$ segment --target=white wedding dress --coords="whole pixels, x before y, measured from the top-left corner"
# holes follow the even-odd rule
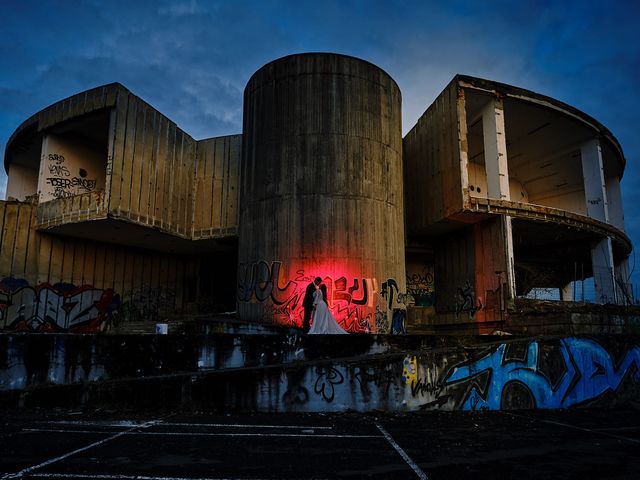
[[[340,327],[329,310],[320,290],[316,290],[314,294],[314,304],[315,308],[312,319],[312,325],[308,333],[311,334],[347,334],[347,332]]]

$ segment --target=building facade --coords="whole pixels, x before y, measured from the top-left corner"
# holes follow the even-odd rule
[[[480,326],[505,318],[510,301],[537,288],[558,288],[569,302],[577,280],[594,277],[599,303],[632,303],[626,263],[632,246],[624,230],[620,183],[626,161],[616,138],[594,119],[563,103],[522,89],[466,76],[456,76],[403,139],[401,135],[401,98],[398,86],[386,72],[363,60],[336,54],[302,54],[281,58],[262,67],[250,79],[245,90],[243,134],[197,140],[121,85],[112,84],[83,92],[49,106],[23,122],[6,145],[7,200],[0,203],[2,234],[0,241],[0,328],[6,330],[61,331],[100,331],[120,322],[236,310],[242,320],[301,326],[305,286],[318,275],[325,281],[333,314],[349,332],[387,333],[393,329],[393,313],[409,308],[409,323],[472,323]]]

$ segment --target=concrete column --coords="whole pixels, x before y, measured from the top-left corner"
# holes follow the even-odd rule
[[[609,216],[603,166],[601,147],[598,139],[593,139],[584,143],[581,147],[581,156],[586,204],[588,216],[602,222],[609,222]],[[592,265],[597,296],[596,301],[600,303],[617,303],[617,295],[614,278],[613,252],[610,238],[606,238],[592,245],[591,252]]]
[[[503,216],[503,231],[505,239],[505,252],[507,267],[506,276],[507,290],[506,295],[507,299],[514,299],[516,295],[514,260],[513,233],[512,232],[512,220],[510,216]]]
[[[615,276],[616,282],[618,303],[628,305],[634,302],[634,298],[633,286],[630,281],[630,276],[628,260],[627,258],[615,265]]]
[[[570,282],[562,288],[560,288],[560,299],[563,301],[574,301],[574,283]]]
[[[501,99],[492,99],[484,108],[482,114],[482,119],[484,142],[484,153],[488,192],[487,193],[488,198],[503,200],[510,200],[509,176],[508,172],[507,157],[506,138],[504,118],[503,103]]]
[[[594,275],[596,294],[597,296],[596,301],[599,303],[617,303],[617,294],[615,285],[612,247],[610,238],[607,238],[593,245],[591,249],[592,266]]]
[[[581,155],[586,203],[588,216],[597,220],[604,222],[609,222],[608,208],[601,149],[600,142],[596,139],[592,139],[585,143],[581,147]]]
[[[612,225],[621,230],[624,230],[624,218],[622,204],[622,198],[620,186],[620,181],[618,177],[613,176],[605,179],[607,206],[607,210],[609,221]]]
[[[506,137],[503,104],[501,99],[494,98],[487,103],[482,112],[482,117],[485,167],[487,182],[487,198],[503,200],[510,200],[510,190],[507,158]],[[506,298],[511,299],[515,298],[514,250],[513,245],[511,217],[505,216],[502,219],[502,230],[504,237],[504,241],[506,269]]]

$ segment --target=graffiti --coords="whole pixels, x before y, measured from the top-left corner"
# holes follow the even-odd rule
[[[141,288],[133,290],[123,295],[123,303],[113,317],[114,325],[117,325],[123,322],[150,321],[155,322],[161,320],[168,314],[174,313],[175,309],[176,293],[172,289],[160,287],[156,288],[145,286]]]
[[[511,359],[506,356],[507,345],[503,344],[480,358],[455,367],[445,376],[444,385],[468,384],[468,388],[460,406],[464,410],[493,409],[508,408],[514,404],[513,397],[517,398],[519,406],[524,406],[528,408],[565,408],[594,399],[609,391],[615,392],[628,374],[636,381],[640,381],[640,347],[636,346],[629,350],[621,361],[615,362],[611,355],[600,345],[593,340],[581,338],[566,338],[561,340],[558,348],[564,364],[564,370],[561,376],[554,381],[540,367],[539,341],[530,341],[523,359]]]
[[[479,298],[476,304],[475,297],[475,292],[467,279],[464,288],[458,287],[456,296],[455,313],[456,319],[462,312],[468,312],[470,320],[474,317],[476,312],[484,308],[480,299]]]
[[[59,283],[52,285],[45,283],[34,286],[29,285],[25,280],[8,277],[0,281],[0,324],[3,330],[38,332],[68,331],[85,332],[102,330],[120,304],[120,298],[110,289],[97,289],[89,285],[77,286],[65,283]]]
[[[411,382],[411,395],[414,397],[425,395],[431,395],[437,397],[439,397],[442,391],[443,387],[440,382],[431,382],[420,377],[417,381],[413,380]]]
[[[394,291],[395,289],[396,295],[399,293],[399,288],[397,282],[393,279],[388,279],[387,281],[382,283],[381,296],[388,301],[388,308],[391,309],[393,308]]]
[[[49,173],[56,176],[60,177],[65,176],[70,176],[70,172],[68,170],[66,166],[57,164],[50,164],[49,166],[48,164]]]
[[[264,314],[276,323],[294,327],[301,327],[304,313],[302,305],[306,287],[316,275],[306,275],[304,270],[297,270],[294,279],[285,280],[283,271],[282,262],[276,261],[269,264],[263,260],[252,264],[240,264],[238,270],[237,299],[241,302],[254,302],[265,303]],[[342,328],[350,332],[369,332],[373,329],[375,320],[372,316],[377,287],[377,280],[369,278],[355,278],[349,281],[344,275],[337,278],[323,276],[323,282],[327,287],[327,297],[330,311]]]
[[[372,383],[378,388],[382,387],[382,391],[386,397],[389,393],[390,388],[394,381],[394,375],[392,369],[388,368],[385,369],[381,372],[371,368],[367,368],[357,367],[353,376],[353,378],[360,386],[361,390],[368,390],[368,384]]]
[[[389,324],[388,313],[386,309],[386,304],[384,299],[380,298],[379,304],[376,305],[375,320],[376,330],[383,333],[388,332],[389,328]]]
[[[341,385],[344,381],[344,376],[340,371],[332,367],[329,367],[319,375],[314,386],[314,392],[319,395],[321,395],[324,400],[330,403],[334,400],[335,392],[335,385]]]
[[[406,356],[403,361],[403,365],[402,380],[403,383],[409,385],[416,382],[417,378],[417,363],[416,356]]]
[[[68,178],[49,177],[46,180],[47,183],[51,185],[55,188],[66,189],[77,187],[88,192],[96,188],[96,180],[90,180],[78,177]]]
[[[393,314],[391,332],[393,335],[407,334],[405,322],[406,318],[406,309],[402,309],[398,308],[399,309],[394,309]]]
[[[376,323],[378,326],[378,332],[389,332],[393,334],[406,334],[405,322],[406,316],[406,305],[414,303],[413,295],[401,292],[395,279],[390,278],[385,282],[383,282],[380,296],[386,301],[386,305],[378,305],[376,312]],[[391,321],[388,319],[391,315]],[[394,305],[394,297],[396,301]]]
[[[407,265],[407,273],[406,277],[407,283],[407,293],[413,297],[416,306],[424,306],[426,307],[433,306],[435,302],[435,297],[434,278],[432,272],[425,267],[421,270],[416,271],[412,269],[413,265]]]
[[[94,191],[97,186],[97,180],[93,179],[87,179],[87,171],[83,168],[79,168],[79,176],[72,177],[68,167],[65,163],[65,156],[58,154],[48,154],[45,159],[48,160],[47,168],[51,176],[45,179],[45,183],[51,186],[51,190],[47,193],[55,198],[67,198],[81,193]],[[45,160],[44,154],[42,159]]]
[[[412,295],[399,293],[398,296],[398,307],[393,309],[392,315],[391,334],[397,335],[402,334],[407,334],[406,326],[407,308],[408,305],[413,305],[414,301]]]
[[[52,193],[52,196],[56,198],[66,198],[73,197],[74,193],[59,187],[55,187]]]

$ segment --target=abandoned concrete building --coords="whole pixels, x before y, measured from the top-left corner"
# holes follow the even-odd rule
[[[592,277],[598,304],[632,304],[627,262],[632,246],[624,230],[620,184],[626,161],[617,139],[595,119],[557,100],[505,84],[457,75],[402,139],[400,91],[394,80],[377,66],[356,58],[335,54],[299,54],[278,59],[260,68],[249,80],[244,93],[243,134],[197,140],[120,84],[109,84],[60,100],[23,121],[6,145],[7,200],[0,203],[0,330],[57,331],[101,331],[116,323],[235,311],[241,320],[301,326],[305,286],[316,276],[324,278],[332,313],[351,332],[387,333],[391,330],[393,311],[407,309],[408,327],[467,324],[483,333],[509,318],[514,301],[539,288],[555,289],[564,304],[575,300],[576,283]]]

